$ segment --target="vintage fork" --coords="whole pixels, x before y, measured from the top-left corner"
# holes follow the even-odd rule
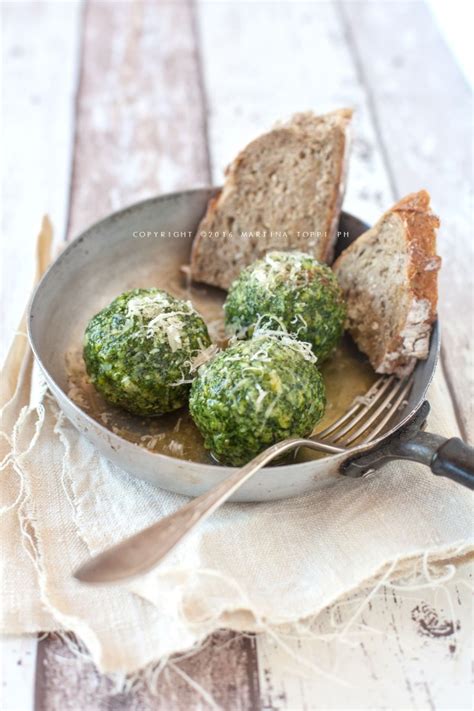
[[[182,508],[153,525],[98,555],[79,568],[73,575],[80,581],[90,583],[113,583],[145,573],[156,565],[198,524],[209,516],[261,468],[283,454],[302,446],[330,454],[343,453],[352,445],[372,442],[390,422],[407,397],[413,382],[413,376],[401,381],[392,376],[381,376],[363,397],[356,398],[349,410],[328,427],[308,439],[295,437],[287,439],[269,447],[242,468],[237,470],[211,490],[192,500]]]

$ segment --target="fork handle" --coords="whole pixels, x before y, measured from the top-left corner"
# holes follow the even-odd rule
[[[360,476],[369,470],[378,468],[390,460],[403,459],[419,462],[429,466],[434,474],[445,477],[474,490],[474,449],[456,437],[448,439],[432,433],[428,433],[422,430],[430,408],[428,402],[424,402],[412,420],[400,431],[379,446],[360,456],[344,464],[344,474],[351,476]]]
[[[208,517],[257,471],[279,455],[305,443],[302,438],[290,438],[268,448],[243,467],[237,470],[209,491],[194,499],[172,514],[91,559],[74,572],[74,577],[82,582],[94,584],[117,582],[147,572],[162,560],[198,524]]]
[[[201,522],[207,518],[253,475],[266,464],[282,454],[301,446],[307,446],[330,453],[340,453],[342,448],[318,441],[292,437],[270,446],[243,467],[235,471],[211,490],[192,500],[177,511],[131,537],[92,558],[74,572],[74,577],[82,582],[93,584],[112,583],[145,573],[156,565],[189,533]]]

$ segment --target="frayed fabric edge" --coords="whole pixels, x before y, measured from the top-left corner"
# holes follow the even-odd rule
[[[320,614],[360,591],[363,595],[357,601],[356,609],[342,630],[336,630],[325,638],[342,640],[361,613],[384,586],[401,592],[406,591],[411,592],[439,588],[452,581],[458,568],[474,558],[474,546],[460,543],[442,551],[434,550],[401,561],[395,560],[385,565],[378,573],[308,615],[272,621],[259,618],[251,609],[239,609],[224,611],[214,622],[214,627],[203,634],[197,634],[194,643],[159,658],[148,660],[141,668],[126,670],[108,669],[96,664],[97,643],[100,647],[100,641],[95,638],[94,651],[90,651],[84,640],[71,631],[60,628],[53,633],[62,639],[72,654],[91,663],[96,669],[106,676],[117,693],[126,693],[143,685],[151,693],[157,692],[158,679],[164,670],[184,658],[196,654],[206,646],[211,635],[218,630],[226,629],[241,635],[268,634],[287,654],[295,654],[284,641],[288,626],[309,631]],[[256,622],[243,626],[231,618],[238,612],[250,613]],[[304,666],[311,667],[311,672],[328,675],[311,662],[298,659]],[[81,619],[80,626],[84,632],[84,623]],[[341,680],[331,677],[335,683]]]
[[[268,620],[253,609],[248,598],[237,603],[231,608],[220,609],[213,618],[200,621],[184,620],[189,627],[195,626],[194,643],[174,650],[165,656],[145,661],[141,668],[124,671],[108,669],[107,660],[99,665],[104,673],[123,678],[123,689],[128,688],[143,676],[157,676],[157,669],[163,669],[176,654],[196,653],[211,634],[219,629],[227,629],[240,633],[266,633],[276,639],[282,626],[307,622],[313,620],[323,611],[357,590],[366,590],[372,586],[365,599],[364,606],[382,585],[397,586],[397,590],[416,590],[440,586],[451,580],[456,571],[456,567],[472,557],[474,546],[461,542],[448,546],[421,551],[403,559],[388,562],[374,571],[372,576],[359,581],[353,587],[334,599],[326,601],[318,608],[301,612],[298,616]],[[38,577],[41,600],[46,609],[58,622],[57,633],[66,637],[71,650],[78,649],[80,657],[86,657],[94,664],[102,658],[103,651],[100,640],[89,625],[81,619],[65,614],[56,608],[48,599],[46,574],[42,566],[40,549],[41,545],[36,532],[34,503],[28,485],[21,473],[21,457],[32,450],[40,434],[45,417],[44,404],[40,402],[23,408],[12,434],[13,464],[22,484],[18,497],[12,506],[17,507],[23,546],[30,557]],[[25,451],[15,451],[19,426],[34,413],[37,417],[32,438]],[[59,435],[61,421],[57,416],[55,431]],[[26,630],[9,630],[4,633],[20,633]],[[66,495],[68,494],[65,479],[61,480]],[[195,571],[199,573],[213,573],[218,575],[218,571]],[[236,620],[243,615],[246,619],[245,624]],[[66,632],[67,627],[73,632]],[[442,566],[446,569],[440,573]],[[73,503],[68,495],[69,503]]]
[[[88,647],[94,650],[90,657],[98,658],[102,649],[99,639],[91,628],[79,619],[72,616],[66,615],[56,608],[49,600],[47,574],[43,567],[41,548],[41,537],[37,529],[35,505],[28,479],[22,467],[22,459],[33,450],[39,438],[45,421],[46,411],[45,399],[54,402],[52,396],[44,390],[38,402],[26,405],[21,409],[20,414],[12,429],[11,436],[7,435],[10,451],[1,463],[1,469],[5,469],[10,465],[17,476],[19,481],[19,491],[14,501],[0,511],[0,516],[16,508],[18,521],[21,545],[31,562],[37,577],[41,605],[58,624],[58,628],[51,626],[49,631],[59,633],[64,632],[65,628],[81,627],[82,637],[87,639]],[[19,448],[19,441],[21,434],[21,430],[27,418],[32,416],[36,418],[33,424],[33,433],[31,438],[24,449]],[[6,627],[0,631],[1,634],[25,634],[26,630]],[[3,411],[12,405],[19,392],[19,388],[4,407]],[[31,626],[28,630],[28,634],[44,632]],[[57,424],[60,413],[59,409],[53,413]]]

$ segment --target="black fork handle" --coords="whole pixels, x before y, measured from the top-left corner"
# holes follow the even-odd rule
[[[417,411],[409,422],[402,428],[378,446],[361,455],[345,461],[342,466],[342,474],[353,477],[358,477],[372,470],[377,469],[387,461],[401,459],[419,462],[429,466],[434,474],[445,477],[474,490],[474,449],[456,437],[448,439],[434,434],[422,431],[430,408],[429,404],[426,400]]]

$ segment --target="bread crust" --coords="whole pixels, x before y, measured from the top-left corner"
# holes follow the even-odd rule
[[[413,369],[417,360],[426,358],[429,351],[429,339],[432,325],[436,319],[438,294],[437,275],[441,265],[441,258],[436,255],[436,230],[439,226],[439,219],[430,211],[430,197],[426,189],[406,196],[385,213],[375,226],[362,235],[348,248],[343,252],[332,266],[337,275],[344,266],[356,247],[365,242],[370,243],[389,215],[396,215],[403,225],[408,259],[405,288],[408,296],[408,307],[405,319],[398,330],[387,343],[382,357],[373,352],[366,352],[376,372],[388,374],[395,374],[401,377],[408,375]],[[359,333],[367,327],[367,323],[352,323],[349,329],[360,347]],[[345,287],[346,295],[350,299],[350,288]]]
[[[352,109],[341,109],[322,116],[315,116],[309,112],[295,115],[289,122],[277,126],[269,133],[257,138],[241,151],[226,170],[226,178],[223,188],[210,200],[205,214],[200,223],[192,245],[191,258],[191,277],[194,281],[203,282],[224,288],[228,288],[231,282],[248,262],[244,258],[239,262],[239,257],[234,246],[234,258],[228,270],[223,269],[218,272],[209,269],[208,260],[216,256],[216,250],[225,246],[225,236],[220,236],[214,240],[211,248],[206,234],[214,232],[213,227],[227,198],[236,188],[236,177],[244,162],[252,152],[257,153],[260,145],[270,136],[279,141],[283,142],[296,134],[300,136],[306,135],[310,138],[331,130],[337,129],[343,142],[343,155],[337,166],[338,173],[324,227],[324,236],[319,240],[315,256],[322,261],[328,261],[332,259],[337,232],[340,211],[344,194],[350,143],[349,136],[349,128],[352,115]],[[289,244],[288,249],[302,249],[301,244]],[[255,258],[264,255],[256,253]]]

